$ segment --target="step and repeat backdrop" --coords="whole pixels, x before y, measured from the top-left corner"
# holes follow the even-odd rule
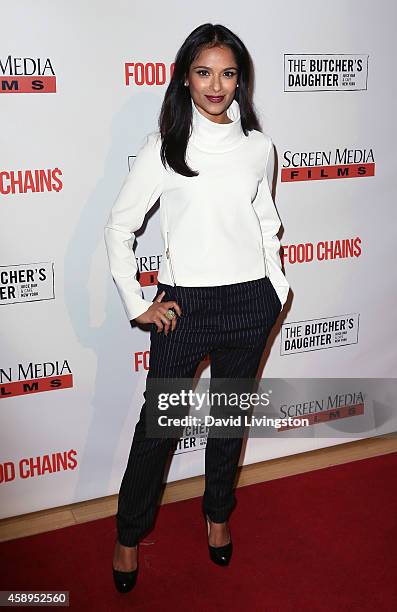
[[[280,234],[282,263],[292,290],[264,353],[261,378],[283,380],[284,395],[275,408],[280,417],[309,417],[310,427],[296,425],[263,438],[247,436],[240,464],[248,464],[397,430],[395,377],[397,324],[395,314],[397,271],[395,260],[396,207],[395,36],[397,9],[393,2],[304,2],[305,10],[291,0],[279,4],[265,0],[231,4],[225,0],[188,5],[174,0],[149,6],[135,1],[80,0],[2,2],[3,31],[0,46],[0,221],[1,225],[0,298],[1,335],[0,364],[0,518],[117,493],[142,404],[149,359],[149,332],[129,325],[108,266],[103,231],[111,208],[147,134],[157,128],[159,110],[172,73],[175,53],[192,29],[205,22],[220,23],[232,29],[246,43],[255,67],[254,103],[264,131],[273,138],[277,155],[274,198],[282,223]],[[163,245],[159,233],[159,203],[155,205],[136,237],[135,250],[144,298],[153,300]],[[186,429],[164,479],[172,481],[204,473],[206,433]],[[199,377],[210,377],[210,360],[201,363]]]

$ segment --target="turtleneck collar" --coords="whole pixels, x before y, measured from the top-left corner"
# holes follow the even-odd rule
[[[245,136],[241,125],[240,106],[235,98],[227,109],[226,114],[232,121],[229,123],[216,123],[207,118],[199,111],[191,97],[192,109],[192,131],[190,139],[194,146],[203,151],[211,153],[219,153],[229,151],[239,146]]]

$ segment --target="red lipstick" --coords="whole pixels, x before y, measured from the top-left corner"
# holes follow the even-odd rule
[[[225,96],[210,96],[206,95],[205,97],[211,102],[216,103],[222,102]]]

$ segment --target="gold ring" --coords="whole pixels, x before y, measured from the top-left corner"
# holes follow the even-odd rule
[[[176,316],[175,312],[171,309],[168,309],[165,315],[169,320],[172,320]]]

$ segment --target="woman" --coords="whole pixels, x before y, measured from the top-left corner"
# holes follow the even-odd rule
[[[274,165],[274,150],[270,137],[262,132],[248,95],[252,76],[248,51],[240,39],[223,25],[202,24],[189,35],[177,53],[173,74],[165,95],[159,119],[160,130],[150,133],[139,151],[111,212],[105,231],[110,268],[129,320],[150,325],[150,356],[148,378],[192,378],[201,360],[209,353],[211,361],[211,377],[254,379],[270,332],[287,298],[289,286],[281,269],[277,232],[281,224],[270,191]],[[162,485],[165,464],[172,446],[172,439],[152,439],[145,435],[146,401],[136,426],[127,467],[121,485],[116,519],[118,536],[113,559],[113,575],[116,588],[123,593],[131,590],[136,581],[138,569],[138,542],[152,526]],[[235,502],[233,487],[243,438],[209,438],[206,445],[203,508],[207,524],[210,559],[220,565],[227,565],[232,555],[232,543],[227,521]],[[146,214],[161,195],[160,226],[165,248],[158,274],[158,292],[153,302],[143,299],[139,283],[136,279],[137,265],[130,245]]]

